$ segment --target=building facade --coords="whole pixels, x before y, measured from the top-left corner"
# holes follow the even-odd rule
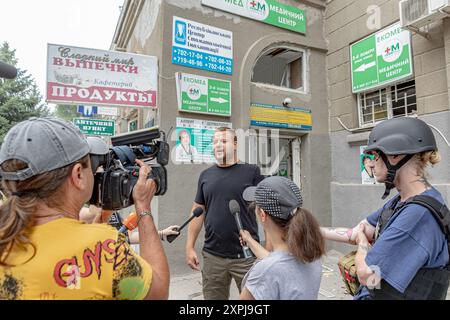
[[[360,41],[393,25],[399,20],[398,0],[378,1],[361,0],[303,1],[241,1],[169,0],[163,1],[125,0],[111,49],[158,57],[158,86],[157,108],[153,110],[131,109],[122,111],[119,125],[121,133],[156,125],[169,134],[170,149],[175,150],[181,139],[180,123],[227,123],[239,131],[240,160],[258,164],[266,175],[277,174],[287,176],[302,186],[305,207],[311,210],[323,226],[353,226],[380,205],[384,186],[371,183],[369,178],[363,176],[361,149],[366,143],[370,130],[378,121],[395,116],[416,115],[438,129],[448,140],[450,127],[448,67],[450,60],[450,23],[447,18],[431,23],[427,28],[427,34],[411,33],[411,73],[400,80],[387,81],[383,84],[356,90],[352,80],[352,64],[356,63],[349,52]],[[154,201],[154,211],[158,218],[159,227],[182,223],[187,219],[195,196],[199,174],[212,164],[207,161],[178,161],[174,152],[168,168],[169,188],[167,194]],[[182,35],[183,25],[200,30],[192,36],[205,37],[201,33],[202,26],[216,35],[223,37],[223,43],[216,45],[231,52],[232,70],[193,67],[194,62],[187,60],[176,61],[175,54],[178,32]],[[184,74],[218,80],[230,84],[229,93],[231,112],[219,115],[215,112],[193,113],[179,107]],[[431,180],[447,198],[450,194],[449,146],[441,136],[435,132],[444,161],[431,171]],[[185,262],[185,233],[166,247],[172,273],[181,274],[190,271]],[[243,14],[238,7],[257,6],[274,9],[272,3],[282,3],[284,16],[270,23],[259,16]],[[277,126],[284,115],[286,124],[294,117],[306,117],[306,127]],[[297,12],[303,12],[305,29],[295,29],[293,20],[300,17]],[[260,120],[276,111],[276,125]],[[202,240],[201,235],[196,244],[200,253]],[[357,66],[362,71],[371,67]],[[237,8],[226,11],[232,4]],[[200,132],[192,129],[191,134]]]
[[[365,218],[367,214],[380,207],[382,203],[383,185],[369,184],[361,185],[360,147],[365,145],[371,128],[379,121],[396,116],[415,115],[431,125],[443,160],[433,168],[429,168],[430,182],[440,190],[447,200],[450,195],[450,157],[448,141],[450,136],[449,88],[450,84],[449,64],[450,60],[449,42],[450,20],[446,18],[434,21],[419,30],[421,34],[410,31],[412,75],[396,81],[357,93],[352,93],[352,58],[350,50],[353,44],[374,34],[383,34],[382,30],[397,23],[400,17],[398,0],[383,1],[365,0],[352,1],[348,0],[327,1],[325,24],[326,36],[328,41],[327,62],[327,69],[332,167],[332,178],[330,184],[332,222],[333,226],[350,226]]]

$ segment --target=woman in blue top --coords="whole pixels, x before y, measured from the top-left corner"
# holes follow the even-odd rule
[[[356,244],[358,248],[355,260],[358,278],[362,286],[354,298],[359,299],[445,299],[450,276],[448,268],[449,254],[446,237],[430,210],[421,205],[407,202],[417,195],[430,196],[441,204],[445,203],[441,194],[429,184],[426,178],[425,169],[429,164],[433,165],[441,161],[432,131],[425,122],[415,118],[395,118],[380,123],[371,132],[367,148],[363,153],[373,155],[371,166],[377,181],[385,184],[386,188],[383,199],[389,195],[391,189],[396,188],[399,193],[381,208],[362,221],[353,229],[340,228],[336,229],[322,228],[322,233],[326,239]]]

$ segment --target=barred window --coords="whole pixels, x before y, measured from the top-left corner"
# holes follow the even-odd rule
[[[415,81],[410,81],[380,89],[376,91],[358,94],[358,101],[360,125],[362,127],[375,124],[380,121],[393,118],[412,114],[417,112]]]

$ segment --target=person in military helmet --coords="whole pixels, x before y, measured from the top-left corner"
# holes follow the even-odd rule
[[[435,218],[431,208],[417,202],[419,198],[437,207],[450,218],[442,195],[427,181],[426,166],[437,164],[440,160],[434,135],[426,123],[416,118],[403,117],[387,120],[380,123],[370,133],[368,145],[364,152],[373,156],[371,164],[377,182],[385,184],[385,191],[381,199],[386,199],[393,188],[399,193],[386,202],[384,206],[370,215],[353,229],[341,228],[334,229],[322,228],[322,233],[327,239],[349,243],[358,245],[355,261],[357,275],[361,286],[353,299],[382,299],[386,300],[401,299],[445,299],[450,277],[448,243],[440,225],[439,218]]]

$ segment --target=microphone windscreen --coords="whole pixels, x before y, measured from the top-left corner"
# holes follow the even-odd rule
[[[13,79],[17,76],[17,69],[14,67],[10,65],[0,61],[0,78]]]
[[[240,208],[239,204],[236,200],[232,199],[234,200],[230,200],[229,205],[229,209],[231,214],[240,213]]]
[[[204,208],[198,207],[193,211],[193,216],[198,217],[203,214],[204,210],[202,209]]]
[[[123,222],[123,225],[126,226],[127,229],[131,231],[138,227],[138,216],[136,212],[132,212]]]

